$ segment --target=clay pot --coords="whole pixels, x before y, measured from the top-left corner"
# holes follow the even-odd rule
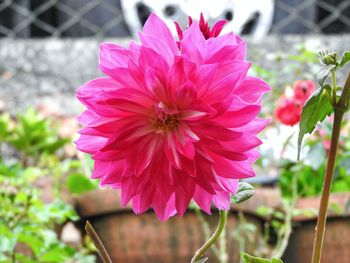
[[[321,263],[327,263],[335,262],[340,263],[348,263],[350,259],[350,213],[349,209],[350,193],[345,193],[343,194],[332,194],[329,202],[330,206],[324,242],[323,253]],[[295,225],[286,251],[284,257],[284,263],[307,263],[311,262],[316,223],[317,221],[317,214],[311,216],[301,215],[294,218]],[[318,211],[319,207],[320,199],[319,197],[302,198],[297,202],[296,207],[303,209],[312,209]]]
[[[82,219],[82,226],[87,218],[92,224],[105,246],[112,259],[113,262],[134,263],[174,263],[189,262],[194,253],[205,241],[203,230],[199,219],[193,211],[188,210],[183,218],[176,216],[163,223],[158,220],[153,211],[148,212],[142,215],[136,216],[129,207],[123,208],[120,205],[120,196],[119,191],[106,189],[89,192],[77,198],[76,202],[76,206],[78,213]],[[235,206],[229,216],[228,220],[227,231],[229,236],[235,228],[237,207],[244,211],[246,220],[261,229],[263,225],[264,220],[256,216],[254,212],[257,207],[262,204],[266,205],[267,202],[277,203],[280,199],[276,197],[276,191],[267,190],[258,190],[254,197],[246,202],[244,206]],[[233,241],[228,243],[229,262],[239,262],[239,257],[238,244]],[[261,231],[257,231],[256,236],[252,237],[252,243],[245,249],[248,253],[253,252],[258,242]],[[205,218],[210,221],[211,231],[213,231],[218,220],[217,211],[213,211],[213,216]],[[210,262],[219,262],[211,252],[207,254],[210,258]]]

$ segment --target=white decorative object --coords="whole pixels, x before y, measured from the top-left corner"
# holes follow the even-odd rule
[[[222,19],[230,21],[224,28],[223,33],[233,31],[239,34],[246,33],[258,39],[264,37],[268,33],[271,26],[274,10],[274,0],[184,0],[121,0],[122,8],[125,20],[133,36],[137,36],[138,31],[142,29],[143,24],[149,13],[154,12],[165,21],[172,30],[173,34],[177,34],[175,28],[173,21],[177,21],[184,28],[188,23],[188,15],[195,19],[199,19],[201,11],[212,26],[215,21]]]

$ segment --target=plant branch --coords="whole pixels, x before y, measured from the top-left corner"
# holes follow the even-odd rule
[[[328,158],[326,172],[323,187],[320,204],[319,214],[317,223],[312,259],[312,263],[320,263],[321,259],[324,236],[326,223],[330,192],[334,171],[337,154],[340,133],[343,116],[346,110],[347,109],[350,91],[350,73],[349,73],[345,84],[340,98],[335,107],[335,111],[332,134],[330,150]]]
[[[102,242],[93,228],[89,221],[86,221],[85,228],[85,230],[86,232],[93,242],[101,258],[104,263],[112,263],[112,261],[107,252]]]
[[[211,238],[208,240],[206,242],[201,248],[197,250],[194,256],[191,260],[191,263],[196,263],[202,258],[204,254],[215,242],[220,236],[224,229],[226,224],[227,216],[227,211],[223,210],[219,210],[219,213],[220,217],[219,222],[217,228]]]

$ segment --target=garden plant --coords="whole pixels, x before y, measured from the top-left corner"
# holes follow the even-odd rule
[[[2,155],[0,161],[0,238],[0,262],[8,263],[23,262],[84,262],[88,263],[96,261],[87,242],[85,246],[74,247],[65,243],[60,240],[60,231],[62,224],[68,221],[77,221],[79,218],[72,205],[68,203],[62,194],[63,189],[69,188],[72,193],[94,188],[93,184],[83,174],[81,162],[77,160],[64,157],[64,147],[70,140],[59,136],[57,130],[53,128],[52,122],[41,117],[32,108],[23,114],[15,116],[6,113],[0,114],[0,144]],[[45,186],[50,186],[50,191],[45,192],[40,181],[44,181]]]

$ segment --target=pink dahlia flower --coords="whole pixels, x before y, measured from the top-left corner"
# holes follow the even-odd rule
[[[263,81],[254,77],[247,77],[247,72],[251,64],[245,60],[246,44],[232,33],[219,37],[206,40],[199,28],[199,24],[195,22],[184,32],[179,47],[166,25],[153,13],[147,21],[140,35],[141,44],[131,42],[128,48],[108,43],[102,44],[100,48],[100,69],[107,77],[95,79],[78,88],[77,97],[88,108],[79,118],[80,123],[84,126],[76,143],[79,150],[92,154],[94,161],[93,178],[99,178],[102,185],[108,185],[121,190],[122,205],[126,205],[131,199],[134,212],[140,214],[152,207],[159,219],[163,221],[176,214],[183,215],[192,199],[208,214],[213,203],[218,209],[230,209],[230,195],[236,192],[239,179],[255,176],[251,165],[259,156],[256,147],[262,142],[255,136],[266,126],[267,121],[257,117],[260,111],[262,94],[269,90],[269,86]]]

